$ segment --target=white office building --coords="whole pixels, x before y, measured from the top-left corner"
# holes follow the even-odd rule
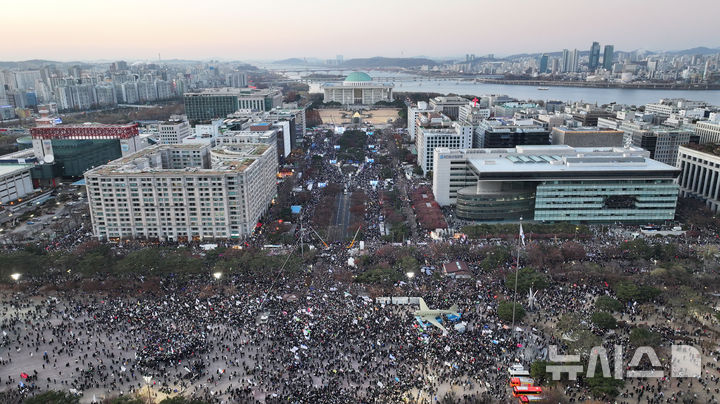
[[[700,198],[704,200],[707,207],[715,213],[720,213],[720,154],[719,156],[720,149],[714,144],[704,144],[706,145],[680,146],[676,166],[681,170],[678,182],[681,197],[689,197]]]
[[[175,144],[182,143],[184,139],[190,136],[191,132],[189,123],[186,121],[169,121],[165,122],[158,123],[158,138],[160,144]]]
[[[689,143],[698,143],[698,136],[694,134],[692,129],[683,127],[677,128],[647,124],[642,122],[623,122],[620,126],[620,130],[624,132],[624,140],[625,144],[640,147],[650,152],[650,158],[674,166],[677,160],[679,146]]]
[[[276,193],[277,153],[273,144],[246,144],[211,148],[207,145],[193,144],[189,145],[157,145],[91,170],[85,173],[93,233],[100,240],[113,240],[125,238],[136,238],[179,241],[213,239],[243,238],[251,234],[261,216],[265,213]]]
[[[464,126],[455,122],[451,128],[440,128],[418,127],[416,143],[418,157],[418,164],[423,171],[424,175],[433,170],[434,154],[435,149],[439,147],[458,149],[469,148],[472,146],[473,126]]]
[[[411,140],[416,140],[417,125],[417,121],[419,114],[426,113],[434,111],[432,107],[429,107],[428,103],[421,101],[414,105],[409,106],[407,114],[408,132]]]
[[[33,186],[30,172],[33,166],[29,165],[0,165],[0,204],[4,204],[24,197],[28,194],[33,192]]]
[[[488,108],[482,108],[478,106],[475,102],[471,101],[464,105],[459,107],[458,114],[458,121],[462,122],[463,124],[475,126],[479,125],[482,121],[489,118],[491,114],[491,110]]]
[[[695,130],[695,134],[699,135],[700,139],[700,143],[720,143],[720,122],[706,121],[701,121],[696,123]]]
[[[240,88],[247,87],[247,73],[240,71],[232,71],[227,77],[228,85],[229,87]]]

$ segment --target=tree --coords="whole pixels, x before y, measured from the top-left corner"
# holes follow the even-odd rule
[[[401,272],[405,273],[410,272],[414,272],[418,269],[419,265],[416,259],[411,256],[402,256],[396,263],[396,265]]]
[[[530,374],[533,379],[539,384],[544,384],[548,380],[548,376],[546,368],[549,362],[541,360],[539,360],[532,363],[530,367]]]
[[[593,377],[584,379],[585,382],[589,387],[592,394],[597,398],[602,398],[609,399],[613,398],[619,394],[619,389],[624,386],[624,381],[616,379],[612,377],[603,377],[601,370],[597,369],[596,370]],[[598,367],[600,367],[600,363],[597,363]]]
[[[484,270],[492,270],[505,265],[509,261],[511,257],[510,253],[508,248],[503,246],[499,246],[488,248],[485,256],[480,263],[480,267]]]
[[[558,248],[545,244],[533,244],[526,249],[527,253],[527,257],[530,264],[537,267],[544,268],[557,264],[563,261],[563,257]]]
[[[162,404],[211,404],[207,401],[196,399],[189,399],[182,396],[176,396],[171,398],[169,397],[164,399],[159,403]]]
[[[587,354],[593,347],[601,345],[602,339],[590,331],[587,325],[578,314],[574,313],[565,313],[559,317],[556,327],[557,332],[556,337],[564,339],[569,351],[574,354]]]
[[[595,306],[597,310],[611,312],[615,312],[619,311],[623,309],[623,304],[616,299],[609,296],[600,296],[596,301]]]
[[[506,322],[509,322],[513,320],[513,303],[508,301],[498,303],[497,313],[500,319]],[[523,307],[520,303],[515,303],[515,320],[519,321],[523,319],[526,313]]]
[[[396,282],[402,279],[404,277],[399,272],[393,269],[389,268],[383,268],[379,267],[364,272],[357,276],[355,280],[360,283],[383,284],[391,284]]]
[[[631,330],[629,337],[630,343],[637,347],[642,346],[658,346],[661,340],[660,335],[646,328],[642,327],[638,327]]]
[[[32,397],[27,398],[22,404],[79,404],[79,398],[69,393],[58,391],[48,391]]]
[[[537,272],[531,268],[528,267],[520,269],[517,275],[517,291],[520,293],[527,293],[531,287],[535,290],[547,288],[548,282],[546,276]],[[515,272],[507,273],[506,280],[506,287],[510,290],[514,290],[515,286],[515,280],[516,276]]]
[[[103,401],[103,403],[108,404],[146,404],[144,403],[146,402],[141,399],[136,397],[124,396],[108,399],[105,401]]]
[[[583,260],[586,256],[586,252],[584,248],[581,244],[574,242],[565,242],[561,248],[561,252],[565,261],[578,261]]]
[[[615,286],[615,290],[617,297],[620,301],[627,302],[636,301],[640,303],[651,301],[661,293],[660,290],[650,286],[640,285],[630,282],[620,282]]]
[[[617,327],[617,322],[615,318],[610,314],[606,312],[599,311],[592,314],[591,321],[598,327],[603,330],[614,329]]]

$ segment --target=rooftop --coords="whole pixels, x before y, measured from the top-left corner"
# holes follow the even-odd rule
[[[678,169],[669,165],[650,159],[649,152],[637,147],[624,148],[620,147],[595,147],[575,148],[565,145],[539,145],[537,146],[520,146],[508,149],[485,149],[451,150],[447,148],[435,149],[439,153],[458,153],[464,155],[473,169],[480,173],[511,174],[516,174],[520,172],[531,172],[539,175],[566,172],[586,172],[595,174],[614,172],[642,172],[646,171],[672,173],[678,173]]]
[[[131,155],[113,161],[100,167],[90,170],[85,174],[114,175],[121,175],[151,173],[169,174],[174,173],[183,173],[201,175],[231,173],[238,173],[242,172],[267,150],[271,146],[264,144],[247,143],[231,147],[219,147],[211,150],[207,144],[179,144],[151,146]],[[208,164],[206,157],[210,152],[220,158],[213,159],[210,167],[192,166],[180,168],[167,168],[163,163],[171,158],[167,156],[162,156],[162,153],[170,153],[178,150],[196,151],[202,154],[198,156],[192,156],[203,160],[203,164]]]
[[[86,122],[81,124],[61,124],[50,126],[42,126],[33,128],[32,127],[30,131],[40,129],[46,130],[57,129],[82,128],[130,128],[139,126],[135,123],[121,124],[105,124],[89,122]]]
[[[690,144],[682,145],[682,147],[693,150],[703,153],[709,154],[720,158],[720,144],[715,143],[697,144],[692,143]]]
[[[19,173],[31,169],[33,165],[19,164],[0,164],[0,176],[4,176]]]
[[[346,77],[344,81],[347,82],[366,82],[373,81],[371,75],[370,77],[367,73],[361,72],[352,72]]]
[[[467,99],[463,97],[457,96],[439,96],[432,98],[431,101],[436,104],[440,103],[441,104],[447,104],[449,103],[463,105],[467,104],[470,100]]]
[[[573,127],[561,126],[553,128],[553,130],[559,131],[567,133],[584,133],[588,134],[603,133],[623,133],[622,131],[615,129],[584,126],[582,127]]]
[[[190,96],[204,96],[202,95],[210,96],[214,95],[223,96],[238,96],[240,97],[257,96],[273,95],[280,91],[276,88],[261,89],[247,88],[222,87],[220,88],[206,88],[199,91],[191,92],[187,92],[183,95]]]

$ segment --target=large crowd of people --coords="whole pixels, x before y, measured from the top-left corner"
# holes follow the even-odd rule
[[[551,331],[561,316],[570,312],[586,319],[591,316],[597,296],[614,295],[609,286],[553,283],[539,293],[527,317],[514,329],[498,315],[499,296],[513,296],[503,279],[512,268],[512,261],[496,272],[476,273],[474,279],[449,279],[423,273],[392,285],[392,296],[421,296],[431,308],[445,308],[455,304],[460,308],[462,328],[448,323],[449,333],[417,322],[410,306],[378,303],[364,286],[336,279],[332,271],[353,269],[347,264],[348,249],[345,243],[337,243],[326,250],[331,259],[318,258],[310,285],[283,278],[281,270],[262,279],[228,275],[217,279],[209,275],[163,277],[155,289],[122,287],[113,292],[82,292],[48,287],[40,280],[28,280],[26,287],[3,290],[0,317],[0,378],[6,386],[28,396],[44,390],[65,390],[80,394],[85,402],[99,401],[105,397],[134,394],[148,388],[158,394],[180,394],[217,402],[311,403],[394,402],[433,403],[452,396],[456,403],[510,402],[507,367],[518,362],[528,367],[534,360],[547,359],[547,346],[566,344]],[[696,320],[676,317],[659,305],[654,310],[628,305],[618,317],[627,324],[645,324],[669,344],[682,334],[684,343],[698,347],[703,352],[703,376],[693,379],[629,379],[614,403],[715,403],[720,398],[718,351],[700,343],[702,337],[692,333]],[[363,235],[371,252],[383,243],[379,230],[380,207],[378,201],[378,166],[371,164],[362,165],[350,179],[331,163],[332,145],[321,142],[319,134],[316,140],[325,156],[313,181],[345,184],[351,192],[364,192],[368,198]],[[586,251],[601,254],[603,245],[620,241],[625,233],[597,232]],[[579,383],[565,383],[563,393],[572,403],[592,399],[588,386]],[[81,229],[49,247],[73,249],[86,233]],[[315,187],[303,209],[306,229],[322,190]],[[606,346],[628,345],[627,333],[606,334],[593,330],[604,337]],[[147,247],[143,242],[127,242],[117,248],[123,251]],[[437,243],[466,243],[480,249],[485,242],[456,240]],[[417,236],[410,243],[433,242],[424,236]],[[261,233],[247,243],[263,245]],[[429,264],[442,266],[437,257],[428,257]],[[633,353],[626,349],[622,356],[627,363]],[[515,242],[500,240],[494,244],[509,246]]]

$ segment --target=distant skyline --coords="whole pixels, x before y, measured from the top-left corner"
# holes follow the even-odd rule
[[[5,38],[0,55],[3,61],[46,59],[61,61],[86,60],[142,60],[173,59],[276,60],[294,57],[332,58],[341,53],[345,59],[376,56],[395,57],[448,57],[472,53],[478,56],[560,51],[564,48],[588,50],[593,41],[614,45],[616,50],[677,50],[702,46],[713,48],[720,46],[720,25],[715,20],[720,11],[720,0],[608,0],[601,2],[570,0],[447,0],[442,2],[427,0],[376,0],[354,1],[322,0],[274,0],[264,1],[210,0],[203,1],[165,0],[126,0],[122,2],[78,0],[26,0],[4,4],[0,37]]]

